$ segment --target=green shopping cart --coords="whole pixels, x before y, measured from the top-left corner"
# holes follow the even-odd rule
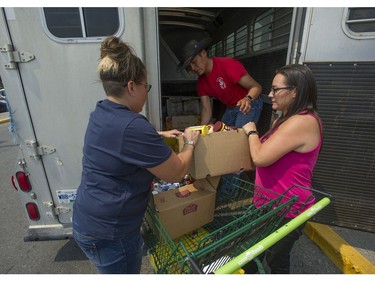
[[[228,196],[221,194],[217,198],[213,221],[187,234],[172,240],[158,218],[156,209],[149,206],[142,226],[142,233],[146,245],[149,259],[155,273],[160,274],[179,274],[200,273],[207,274],[211,273],[222,274],[242,273],[241,267],[253,260],[257,263],[259,273],[264,273],[264,269],[257,257],[266,250],[295,229],[311,218],[318,212],[330,203],[331,199],[330,195],[311,189],[311,195],[303,202],[298,201],[298,196],[287,197],[287,191],[283,194],[278,194],[268,189],[255,185],[248,181],[235,177],[230,183],[236,191],[236,195]],[[281,225],[287,213],[294,213],[299,215],[281,227]],[[293,186],[289,188],[307,188],[300,186]],[[257,198],[258,204],[254,204],[253,198]],[[258,200],[265,200],[260,205]],[[311,206],[306,210],[306,206]]]

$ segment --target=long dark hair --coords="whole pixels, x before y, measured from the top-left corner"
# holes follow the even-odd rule
[[[283,67],[276,71],[276,75],[279,74],[284,75],[286,84],[288,86],[294,87],[296,92],[296,97],[293,102],[288,109],[286,114],[279,117],[275,122],[270,130],[265,134],[264,139],[268,138],[279,126],[291,117],[298,114],[312,114],[318,118],[317,99],[317,87],[315,78],[311,71],[308,67],[304,65],[295,64],[291,64]]]

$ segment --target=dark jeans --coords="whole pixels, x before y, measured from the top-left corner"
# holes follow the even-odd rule
[[[100,273],[105,274],[140,274],[143,250],[143,240],[140,234],[136,237],[129,239],[105,240],[89,236],[85,236],[73,231],[73,235],[76,242],[89,259],[93,265],[95,265]]]
[[[222,122],[229,126],[234,126],[238,128],[242,128],[245,124],[251,121],[257,123],[260,117],[262,110],[263,106],[263,102],[261,98],[258,98],[251,103],[251,108],[250,112],[245,115],[241,112],[239,111],[239,107],[226,108],[226,110],[223,115],[221,119]]]
[[[299,238],[302,234],[303,229],[307,223],[305,223],[290,233],[258,257],[262,261],[264,258],[271,270],[271,274],[290,274],[290,254],[295,243]],[[246,273],[256,273],[258,270],[258,268],[254,261],[252,261],[243,267]],[[280,224],[283,225],[285,224],[290,220],[286,219]]]

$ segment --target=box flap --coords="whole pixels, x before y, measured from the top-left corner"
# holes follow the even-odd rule
[[[204,179],[198,179],[194,182],[194,186],[199,189],[202,190],[216,190],[220,180],[221,176],[217,176],[213,177],[208,176]]]
[[[198,199],[203,198],[207,196],[211,196],[211,194],[216,192],[212,184],[204,179],[196,181],[192,184],[184,186],[180,188],[170,190],[159,193],[153,196],[154,202],[156,209],[160,212],[169,211],[167,210],[173,209],[179,206],[185,205]]]

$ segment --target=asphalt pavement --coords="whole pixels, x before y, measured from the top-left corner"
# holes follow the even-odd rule
[[[8,132],[8,113],[0,113],[0,204],[1,208],[0,217],[1,224],[0,239],[0,274],[85,274],[96,273],[95,269],[90,263],[73,240],[69,240],[34,242],[23,242],[23,236],[28,226],[25,213],[23,209],[16,190],[12,187],[10,178],[15,169],[18,146],[12,142],[12,138]],[[303,235],[296,243],[291,254],[291,274],[331,274],[354,273],[375,273],[375,234],[361,231],[313,223],[309,223]],[[143,260],[142,273],[147,274],[153,273],[152,268],[146,255]]]

